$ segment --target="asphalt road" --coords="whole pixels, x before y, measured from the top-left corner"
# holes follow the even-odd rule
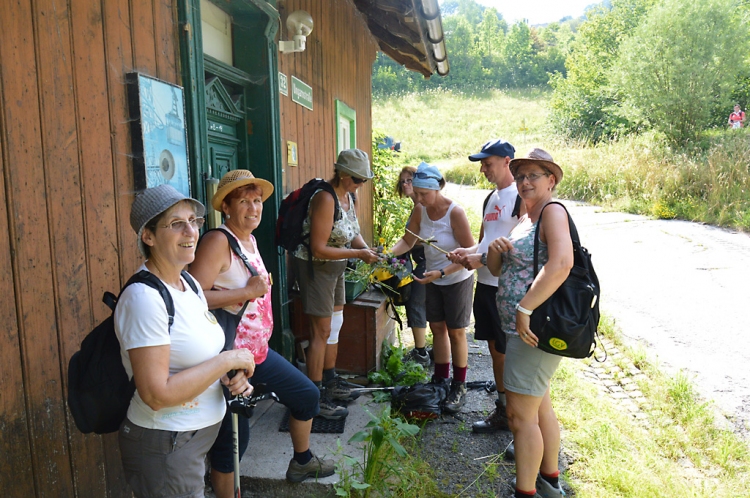
[[[685,221],[661,220],[615,212],[604,212],[594,206],[566,202],[578,227],[583,245],[589,249],[602,287],[601,309],[614,318],[626,337],[642,343],[649,354],[671,373],[682,369],[692,378],[702,395],[715,402],[720,411],[726,415],[739,433],[750,434],[750,298],[750,238],[748,234]]]
[[[615,212],[606,212],[595,206],[565,201],[578,228],[582,244],[589,249],[602,287],[601,309],[615,320],[627,340],[641,342],[650,357],[669,373],[684,371],[691,378],[702,395],[713,402],[739,433],[750,439],[750,235],[696,223],[671,220],[656,220],[641,216]],[[448,184],[445,194],[465,207],[478,212],[488,191]]]

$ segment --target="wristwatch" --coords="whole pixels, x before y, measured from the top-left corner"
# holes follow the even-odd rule
[[[446,276],[446,275],[443,269],[440,269],[440,279],[444,279]]]
[[[486,266],[487,266],[487,254],[486,252],[481,254],[480,261],[481,265]]]

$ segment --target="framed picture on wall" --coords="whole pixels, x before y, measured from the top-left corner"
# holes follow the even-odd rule
[[[179,86],[139,73],[127,73],[128,94],[133,150],[133,159],[135,186],[136,191],[164,184],[169,184],[186,196],[191,196],[190,187],[186,127],[183,89]]]

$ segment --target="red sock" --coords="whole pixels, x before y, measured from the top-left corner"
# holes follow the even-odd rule
[[[540,471],[540,474],[544,480],[550,484],[555,487],[559,487],[559,478],[560,472],[558,469],[557,471],[551,474],[547,474]]]
[[[453,368],[453,380],[457,382],[465,382],[466,380],[467,368],[469,367],[457,367],[454,363]]]
[[[450,369],[450,363],[443,364],[439,364],[435,363],[435,377],[443,379],[447,379],[449,377]]]

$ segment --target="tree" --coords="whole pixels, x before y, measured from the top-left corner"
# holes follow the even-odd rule
[[[609,84],[610,68],[616,61],[622,41],[627,39],[655,2],[655,0],[613,0],[611,8],[601,4],[586,10],[588,20],[581,25],[565,63],[567,75],[559,74],[553,76],[550,81],[554,91],[551,101],[551,122],[565,136],[588,139],[594,141],[618,135],[633,129],[632,123],[611,111],[618,106],[617,90]]]
[[[612,70],[612,79],[621,89],[624,104],[617,110],[619,114],[632,121],[642,121],[665,133],[667,137],[676,142],[694,139],[710,124],[711,114],[718,104],[730,109],[732,91],[736,86],[748,48],[747,26],[742,16],[736,15],[737,3],[733,0],[667,0],[652,9],[630,38],[623,42],[617,61]]]

